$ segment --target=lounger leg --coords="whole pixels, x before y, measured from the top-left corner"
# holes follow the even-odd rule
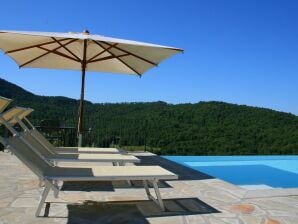
[[[147,195],[148,199],[151,200],[151,196],[147,181],[145,180],[143,180],[143,184]]]
[[[53,182],[52,182],[55,188],[55,191],[53,188],[54,193],[54,197],[57,198],[58,198],[59,191],[58,180],[53,180]]]
[[[50,190],[50,188],[46,183],[45,188],[41,196],[39,204],[35,214],[36,218],[37,217],[39,216],[44,203],[48,194]]]
[[[43,179],[41,178],[39,178],[39,187],[43,187],[44,185]]]
[[[157,197],[157,199],[159,203],[159,205],[162,211],[165,211],[165,209],[163,201],[160,194],[159,188],[158,187],[158,183],[157,185],[158,181],[156,180],[155,180],[152,182],[154,187],[155,193]]]
[[[154,202],[159,206],[160,206],[161,210],[164,211],[165,211],[165,207],[159,191],[158,184],[157,186],[158,180],[153,180],[152,183],[155,191],[156,197],[156,198],[152,196],[149,189],[147,180],[143,180],[144,188],[145,188],[148,199],[153,201]]]

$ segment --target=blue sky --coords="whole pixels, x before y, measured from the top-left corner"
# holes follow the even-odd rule
[[[173,46],[185,49],[185,53],[177,55],[164,62],[158,67],[147,72],[141,79],[133,76],[88,72],[86,79],[86,99],[95,102],[119,102],[152,101],[162,100],[171,103],[180,103],[204,101],[219,101],[263,107],[298,114],[298,8],[298,0],[186,0],[182,1],[166,0],[135,0],[83,1],[79,0],[73,1],[23,1],[5,1],[1,2],[0,29],[63,32],[74,31],[78,32],[88,28],[91,33]],[[60,95],[79,99],[80,90],[80,72],[39,69],[21,69],[7,56],[0,54],[0,77],[16,84],[36,94],[43,95]]]

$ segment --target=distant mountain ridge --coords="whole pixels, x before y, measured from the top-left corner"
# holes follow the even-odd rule
[[[193,104],[180,104],[174,105],[159,101],[150,103],[114,103],[94,104],[86,101],[85,114],[85,124],[88,141],[84,144],[99,146],[108,146],[112,143],[124,146],[139,146],[146,145],[154,148],[156,153],[167,154],[192,155],[223,155],[246,154],[298,154],[298,117],[292,114],[261,108],[238,105],[221,102],[201,102]],[[57,120],[60,124],[76,127],[79,101],[65,97],[38,96],[0,78],[0,95],[6,97],[14,99],[14,104],[19,106],[32,107],[36,111],[29,117],[36,125],[45,119]]]

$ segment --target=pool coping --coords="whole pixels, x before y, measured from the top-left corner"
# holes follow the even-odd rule
[[[294,196],[298,196],[298,188],[276,188],[274,189],[265,189],[247,190],[247,191],[243,198],[247,199],[251,198],[255,198],[274,197],[279,197]],[[236,185],[235,185],[236,187],[240,188],[242,188]]]
[[[251,199],[262,198],[279,197],[298,196],[298,188],[282,188],[262,189],[246,189],[234,184],[215,177],[213,180],[224,183],[225,186],[231,186],[232,189],[237,191],[242,192],[242,196],[239,196],[243,199]]]

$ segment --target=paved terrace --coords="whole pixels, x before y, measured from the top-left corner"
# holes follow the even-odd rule
[[[35,218],[34,214],[38,203],[40,191],[37,178],[15,157],[7,153],[0,152],[0,224],[8,224],[61,223],[82,223],[86,224],[101,223],[157,223],[161,224],[190,223],[200,224],[205,223],[219,224],[223,223],[234,224],[259,224],[298,223],[298,194],[297,189],[285,190],[246,190],[179,165],[152,154],[137,154],[144,165],[153,164],[160,165],[176,173],[180,176],[179,180],[165,182],[160,184],[162,196],[165,200],[167,212],[161,212],[155,203],[147,200],[145,191],[138,182],[134,183],[133,187],[129,187],[126,182],[80,183],[65,183],[62,187],[65,191],[59,195],[59,199],[55,199],[51,193],[48,198],[48,203],[43,210],[44,217]]]

